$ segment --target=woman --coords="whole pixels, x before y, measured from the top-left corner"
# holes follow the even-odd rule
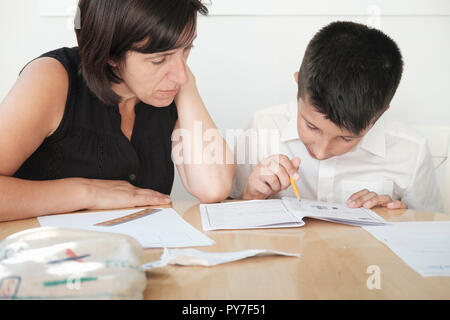
[[[186,63],[196,34],[197,13],[207,14],[207,10],[199,0],[157,0],[97,1],[81,0],[79,4],[81,25],[77,32],[78,48],[64,48],[47,53],[27,65],[0,107],[0,220],[5,221],[86,209],[106,209],[168,204],[174,177],[174,167],[170,153],[175,146],[180,154],[204,154],[205,148],[194,148],[191,139],[170,140],[173,132],[178,129],[185,133],[193,133],[199,120],[203,131],[217,130],[206,109],[196,88],[195,79]],[[202,202],[216,202],[224,199],[230,194],[235,165],[225,163],[231,152],[220,135],[222,150],[209,151],[223,154],[223,161],[186,163],[176,163],[184,187]]]

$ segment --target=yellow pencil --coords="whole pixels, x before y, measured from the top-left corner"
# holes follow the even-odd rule
[[[293,189],[296,196],[299,201],[301,200],[299,191],[295,182],[292,177],[290,177],[290,181]]]

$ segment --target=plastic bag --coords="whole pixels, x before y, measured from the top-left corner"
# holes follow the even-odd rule
[[[51,228],[39,228],[21,232],[13,235],[0,242],[0,299],[49,299],[67,299],[71,300],[80,299],[86,300],[97,299],[142,299],[142,295],[146,285],[146,278],[141,266],[142,247],[134,238],[124,235],[71,229]]]

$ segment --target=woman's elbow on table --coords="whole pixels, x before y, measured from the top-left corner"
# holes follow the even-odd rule
[[[200,202],[205,204],[212,203],[217,203],[222,201],[228,198],[231,192],[231,188],[228,190],[229,189],[211,190],[211,189],[204,192],[196,196]]]
[[[232,186],[233,176],[231,176],[221,180],[220,183],[208,184],[201,188],[197,192],[193,192],[193,195],[202,203],[215,203],[220,202],[228,198],[232,190]]]

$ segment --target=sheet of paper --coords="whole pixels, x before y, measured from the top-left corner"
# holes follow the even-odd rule
[[[377,239],[386,245],[408,265],[423,277],[444,276],[450,276],[450,221],[443,221],[419,222],[416,221],[412,222],[398,222],[385,226],[371,226],[362,227]]]
[[[193,227],[178,215],[176,211],[172,209],[160,209],[156,212],[148,215],[143,215],[137,219],[130,219],[130,215],[135,214],[143,210],[133,209],[135,210],[104,211],[93,213],[83,213],[67,214],[39,217],[39,223],[44,227],[50,226],[55,227],[90,230],[102,232],[107,232],[125,234],[134,238],[145,248],[163,248],[167,247],[172,248],[181,247],[204,246],[212,245],[215,242]],[[114,220],[124,218],[126,222],[109,226],[95,225]]]
[[[339,204],[329,203],[307,200],[303,199],[299,202],[296,198],[290,197],[283,197],[282,200],[288,210],[300,219],[304,217],[312,217],[329,221],[354,225],[383,225],[387,223],[384,219],[371,210],[363,208],[350,208],[344,204]]]
[[[253,257],[278,255],[281,256],[296,257],[300,257],[300,254],[286,253],[285,252],[262,249],[257,249],[234,252],[215,253],[205,252],[194,249],[165,249],[160,259],[160,260],[148,263],[142,266],[143,270],[149,270],[155,268],[163,267],[169,264],[185,266],[212,266]]]
[[[304,222],[295,217],[294,215],[288,212],[280,200],[256,200],[252,201],[230,202],[216,204],[200,205],[200,209],[202,222],[203,230],[234,229],[265,228],[298,227],[304,225]]]

